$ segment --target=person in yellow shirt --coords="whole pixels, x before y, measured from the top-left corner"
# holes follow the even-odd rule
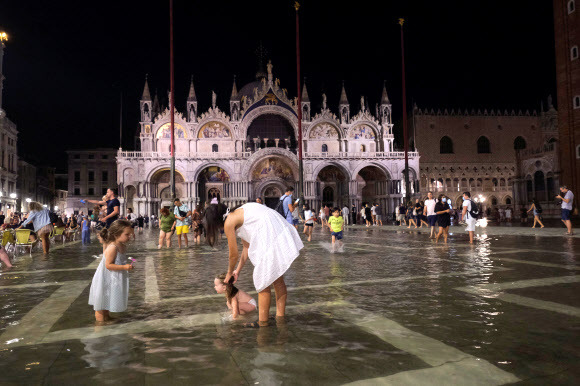
[[[332,215],[328,220],[328,226],[331,231],[332,243],[332,247],[331,252],[333,253],[336,251],[343,252],[343,242],[341,241],[343,237],[343,232],[344,220],[341,214],[341,210],[336,206],[332,211]]]

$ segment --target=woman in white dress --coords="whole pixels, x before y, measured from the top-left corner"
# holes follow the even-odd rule
[[[274,286],[276,298],[276,319],[280,320],[284,318],[287,296],[287,291],[283,276],[304,246],[295,228],[291,225],[277,212],[264,205],[250,202],[230,212],[224,204],[210,205],[206,213],[206,221],[210,229],[223,226],[229,249],[229,263],[227,273],[224,282],[228,283],[232,277],[235,283],[248,258],[254,266],[253,280],[258,296],[259,322],[251,326],[268,326],[269,311],[271,299],[271,286]],[[242,239],[243,249],[240,257],[238,251],[237,236]]]

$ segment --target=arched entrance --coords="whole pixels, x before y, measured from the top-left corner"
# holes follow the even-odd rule
[[[276,207],[280,198],[284,192],[282,192],[281,188],[273,184],[267,187],[264,191],[263,196],[264,204],[269,207],[273,209]]]
[[[150,180],[151,194],[153,198],[159,198],[160,200],[157,204],[158,208],[153,208],[153,213],[157,214],[162,207],[170,207],[172,204],[171,200],[170,173],[170,169],[166,168],[157,171],[152,176]],[[175,190],[177,199],[185,196],[187,192],[183,175],[180,172],[176,171],[175,178]]]
[[[387,194],[387,187],[388,177],[384,171],[375,166],[367,166],[360,170],[356,176],[357,184],[359,191],[357,192],[363,202],[366,202],[370,204],[378,201],[382,198],[385,198]]]
[[[125,188],[125,208],[131,208],[135,214],[136,213],[138,212],[134,206],[134,199],[137,195],[137,192],[135,186],[131,185]]]
[[[219,202],[223,198],[224,184],[230,182],[230,177],[225,170],[217,166],[210,166],[205,168],[199,173],[197,181],[198,195],[200,199],[200,203],[203,205],[206,201],[211,201],[215,197]]]
[[[334,165],[329,165],[321,169],[317,176],[317,180],[320,185],[322,195],[323,205],[328,205],[332,207],[336,206],[341,207],[348,204],[348,183],[347,174],[340,168]]]

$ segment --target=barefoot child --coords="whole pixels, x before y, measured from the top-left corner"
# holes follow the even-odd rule
[[[133,235],[133,230],[132,223],[126,220],[115,220],[108,229],[103,229],[100,234],[104,242],[108,243],[104,252],[104,256],[96,271],[92,281],[89,297],[89,304],[94,306],[96,322],[106,321],[110,319],[109,312],[124,312],[127,308],[129,283],[128,272],[133,269],[133,265],[128,263],[126,252],[126,243],[130,240]]]
[[[250,295],[243,291],[238,289],[232,284],[233,277],[227,285],[224,281],[228,273],[223,273],[214,279],[214,288],[218,294],[225,294],[228,308],[231,309],[233,319],[236,319],[238,315],[244,315],[252,311],[256,310],[257,306],[256,302]]]
[[[306,203],[304,206],[304,229],[303,233],[307,235],[309,243],[311,241],[312,233],[314,225],[314,222],[316,218],[314,213],[310,209],[309,207]]]
[[[341,210],[337,207],[333,208],[332,216],[328,220],[328,226],[331,230],[332,242],[332,248],[331,252],[342,251],[343,247],[342,239],[343,237],[343,229],[344,221],[341,215]]]

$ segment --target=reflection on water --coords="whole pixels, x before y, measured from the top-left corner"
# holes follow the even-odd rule
[[[213,277],[226,269],[228,252],[223,240],[215,250],[202,245],[183,250],[157,250],[155,232],[137,235],[138,241],[129,245],[129,254],[138,260],[130,278],[129,312],[114,316],[116,325],[205,314],[217,315],[218,324],[186,328],[176,321],[171,330],[153,327],[131,333],[82,339],[0,351],[0,363],[5,379],[20,381],[24,370],[28,381],[38,378],[49,383],[70,383],[71,378],[104,383],[124,383],[268,384],[340,384],[430,367],[425,362],[364,330],[344,316],[346,308],[358,310],[362,321],[369,315],[379,315],[445,344],[486,360],[522,378],[549,374],[561,364],[576,363],[580,356],[576,345],[575,321],[555,313],[517,305],[500,300],[495,292],[485,297],[461,292],[454,288],[565,275],[574,271],[558,269],[557,264],[573,268],[577,262],[578,241],[568,237],[554,244],[554,239],[478,236],[475,246],[469,246],[464,235],[451,238],[449,245],[435,244],[423,235],[367,229],[345,232],[345,252],[332,254],[328,250],[329,232],[318,230],[285,277],[289,290],[286,322],[272,320],[270,328],[244,329],[243,322],[257,320],[256,312],[233,322],[222,296],[215,296]],[[0,273],[0,333],[6,332],[9,326],[37,322],[23,318],[28,313],[39,308],[59,287],[45,284],[91,280],[95,268],[86,269],[100,252],[100,246],[94,243],[87,247],[71,246],[60,250],[47,260],[22,258],[12,273]],[[92,310],[87,304],[88,286],[72,304],[66,306],[50,332],[89,327],[95,330]],[[146,276],[145,258],[153,258],[160,302],[148,303],[144,301],[151,278]],[[237,285],[250,293],[253,289],[252,266],[248,263]],[[548,262],[556,268],[510,263],[499,258]],[[344,306],[307,308],[308,304],[343,301]],[[62,344],[70,344],[73,351],[63,351]],[[560,352],[556,358],[545,353]],[[75,354],[74,344],[82,346]],[[566,297],[551,299],[566,302]],[[15,338],[3,335],[3,341]],[[517,349],[526,346],[524,354]],[[40,365],[24,367],[32,362]]]

